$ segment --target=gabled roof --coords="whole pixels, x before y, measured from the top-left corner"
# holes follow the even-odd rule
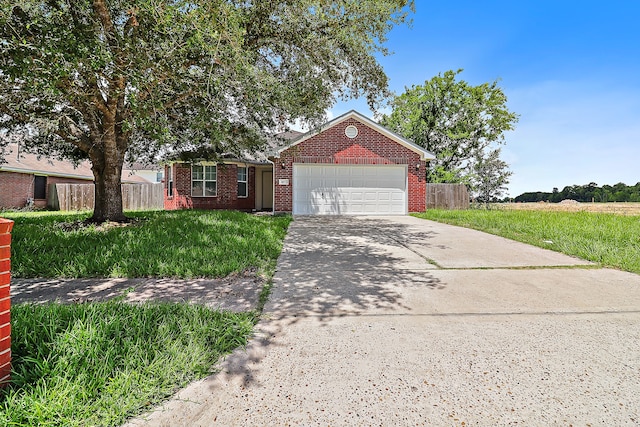
[[[398,134],[377,123],[365,116],[354,110],[352,110],[330,121],[307,132],[292,140],[291,143],[281,148],[276,151],[275,157],[279,158],[282,152],[299,144],[324,131],[348,119],[354,119],[380,133],[397,143],[419,154],[422,160],[431,160],[435,159],[435,155]]]
[[[84,161],[74,166],[72,162],[68,161],[61,161],[38,156],[34,154],[26,153],[20,150],[18,143],[11,143],[7,145],[7,151],[4,159],[4,163],[0,163],[0,172],[11,172],[40,175],[87,180],[93,181],[94,178],[89,161]],[[140,176],[135,175],[135,171],[131,170],[123,169],[122,174],[122,182],[133,183],[149,183],[149,181]]]

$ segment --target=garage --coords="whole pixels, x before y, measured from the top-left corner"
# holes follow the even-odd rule
[[[407,213],[407,165],[346,165],[324,164],[293,164],[293,180],[296,184],[293,190],[293,214],[298,215],[403,215]]]
[[[405,215],[411,212],[423,212],[426,208],[426,175],[428,162],[435,158],[432,153],[355,111],[351,111],[286,142],[270,155],[269,160],[273,165],[273,187],[274,213],[291,213],[298,215]]]

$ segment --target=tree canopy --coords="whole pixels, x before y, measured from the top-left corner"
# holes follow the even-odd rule
[[[470,173],[468,167],[472,158],[493,146],[505,143],[504,132],[514,129],[518,116],[506,107],[507,98],[496,81],[475,86],[471,85],[465,81],[456,79],[462,70],[441,73],[421,85],[415,85],[406,89],[404,93],[394,98],[391,103],[392,113],[382,117],[382,124],[416,143],[434,154],[436,158],[432,163],[428,178],[432,182],[462,182],[464,175]]]
[[[194,149],[206,144],[219,154],[259,148],[269,134],[298,118],[313,124],[322,119],[336,98],[364,97],[374,109],[387,95],[387,78],[375,55],[388,53],[383,45],[390,28],[406,21],[413,4],[412,0],[299,0],[252,2],[237,0],[178,0],[159,2],[144,0],[77,0],[26,0],[19,3],[0,0],[0,127],[19,139],[23,149],[49,156],[91,160],[96,186],[94,221],[124,220],[120,190],[120,173],[125,159],[151,158],[168,150]]]

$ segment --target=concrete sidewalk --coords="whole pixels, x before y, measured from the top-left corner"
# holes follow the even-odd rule
[[[23,303],[70,302],[101,301],[122,297],[127,302],[163,301],[188,302],[203,304],[216,309],[243,312],[254,310],[257,305],[265,280],[253,272],[246,272],[242,274],[237,274],[218,279],[169,279],[143,278],[129,279],[125,278],[89,279],[12,279],[11,290],[12,303],[16,304]]]
[[[219,365],[222,371],[179,392],[174,399],[129,425],[176,426],[317,425],[638,425],[640,416],[640,275],[595,267],[585,261],[467,229],[439,224],[411,217],[375,218],[313,217],[296,219],[291,225],[278,266],[272,294],[254,338],[246,349],[237,350]]]

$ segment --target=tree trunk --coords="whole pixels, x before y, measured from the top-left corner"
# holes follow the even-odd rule
[[[123,213],[121,178],[125,155],[128,146],[130,133],[122,129],[122,124],[126,121],[122,114],[124,107],[124,81],[120,79],[114,84],[115,90],[111,95],[106,97],[107,101],[105,103],[98,97],[95,102],[95,114],[91,116],[99,119],[88,123],[91,130],[91,143],[86,152],[91,162],[91,168],[94,175],[94,210],[89,222],[102,223],[106,221],[123,222],[128,222],[128,218]]]
[[[118,165],[109,162],[108,166],[102,171],[97,171],[95,167],[93,168],[95,183],[94,212],[89,221],[97,223],[102,223],[106,221],[123,222],[127,222],[128,218],[123,214],[123,207],[121,183],[121,178],[122,164]]]
[[[127,222],[128,218],[123,214],[123,207],[121,183],[121,178],[125,152],[123,148],[119,148],[114,133],[105,136],[101,142],[102,149],[91,152],[90,157],[94,179],[95,188],[93,216],[89,220],[90,222],[101,223],[106,221],[123,222]],[[109,138],[112,134],[114,138]]]

